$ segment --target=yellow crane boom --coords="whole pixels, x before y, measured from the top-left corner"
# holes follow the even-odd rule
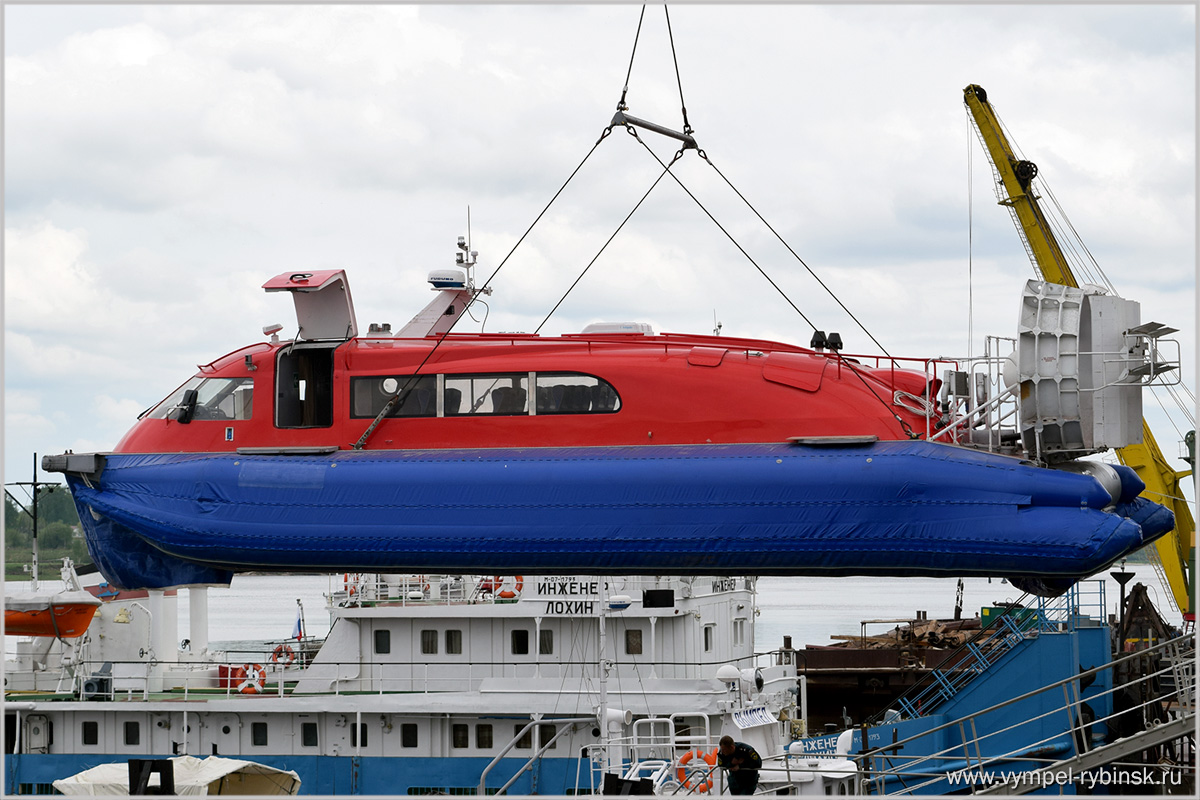
[[[1031,189],[1031,182],[1037,174],[1037,167],[1032,162],[1019,159],[1007,139],[983,88],[973,84],[964,89],[965,102],[992,165],[998,175],[1006,196],[999,202],[1009,207],[1027,252],[1043,281],[1076,287],[1078,283]],[[1135,470],[1147,487],[1142,496],[1171,508],[1175,516],[1175,530],[1156,540],[1157,555],[1176,606],[1188,621],[1194,621],[1195,521],[1181,489],[1181,481],[1192,474],[1192,470],[1176,471],[1167,461],[1148,426],[1143,419],[1143,443],[1116,449],[1121,462]]]

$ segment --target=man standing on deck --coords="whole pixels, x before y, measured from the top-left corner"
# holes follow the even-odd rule
[[[735,742],[731,736],[726,735],[720,739],[718,765],[726,770],[728,786],[731,795],[751,795],[755,793],[762,764],[761,758],[751,745],[740,742]]]

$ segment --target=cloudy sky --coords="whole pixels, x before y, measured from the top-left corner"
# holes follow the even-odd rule
[[[429,298],[426,273],[452,264],[456,237],[470,232],[486,278],[598,140],[620,99],[640,11],[639,5],[8,6],[4,8],[5,269],[4,274],[5,481],[28,480],[32,454],[110,449],[135,418],[211,359],[261,338],[264,324],[295,325],[289,298],[262,292],[261,283],[284,271],[346,268],[360,321],[404,324]],[[893,356],[961,355],[980,350],[984,333],[1013,336],[1020,288],[1033,272],[1006,211],[996,205],[988,166],[967,121],[961,90],[980,83],[1115,288],[1143,304],[1143,316],[1181,328],[1186,382],[1194,384],[1196,19],[1193,5],[1002,6],[678,5],[670,13],[689,122],[708,157]],[[658,186],[542,330],[555,335],[600,320],[642,320],[668,331],[709,332],[719,319],[724,333],[806,343],[812,331],[685,193],[669,179]],[[605,139],[494,280],[485,330],[534,330],[659,174],[661,168],[633,138],[620,131]],[[694,151],[676,167],[681,180],[819,328],[840,331],[853,353],[878,349]],[[629,85],[629,113],[679,129],[680,105],[662,8],[648,8]],[[1148,413],[1169,456],[1179,436],[1147,397]],[[669,159],[675,142],[643,133],[652,150]]]

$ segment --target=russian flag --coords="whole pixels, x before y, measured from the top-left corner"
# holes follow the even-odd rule
[[[300,640],[304,637],[302,617],[300,609],[298,611],[292,634],[293,639]]]

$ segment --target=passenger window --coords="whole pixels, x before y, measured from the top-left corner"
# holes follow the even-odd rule
[[[540,415],[586,413],[604,413],[616,411],[621,406],[615,390],[609,383],[593,376],[571,373],[539,373],[536,377],[536,413]]]
[[[418,745],[418,726],[414,723],[403,723],[401,726],[401,743],[403,748],[416,748]]]
[[[445,375],[445,412],[446,416],[459,415],[524,415],[528,413],[528,373],[460,376]]]
[[[99,741],[98,728],[98,721],[84,721],[81,727],[82,745],[98,745]]]
[[[303,722],[301,726],[301,744],[305,747],[314,747],[318,746],[318,728],[316,722]]]
[[[254,746],[267,746],[268,742],[268,727],[266,722],[251,722],[251,744]]]
[[[476,724],[476,747],[480,749],[489,749],[493,747],[493,730],[491,724]]]
[[[124,741],[125,745],[140,745],[140,724],[136,721],[126,721],[124,724]]]
[[[462,631],[457,629],[446,630],[445,636],[446,650],[446,654],[462,654]]]
[[[517,655],[525,655],[529,654],[529,630],[518,629],[511,632],[511,653]]]
[[[415,376],[384,376],[354,377],[351,382],[351,417],[356,418],[376,418],[390,399],[399,393],[400,397],[388,413],[387,417],[433,417],[437,415],[437,375]]]

